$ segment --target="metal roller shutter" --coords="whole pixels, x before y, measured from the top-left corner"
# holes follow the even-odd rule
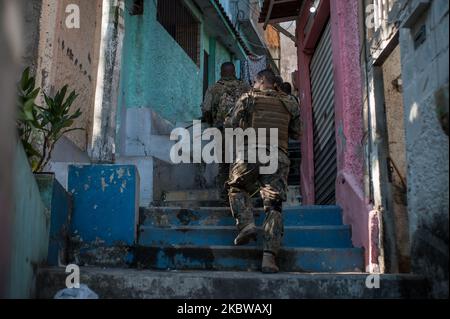
[[[314,135],[314,152],[315,174],[315,200],[316,204],[320,205],[335,204],[335,181],[337,173],[336,154],[335,124],[334,101],[334,88],[331,33],[330,23],[328,23],[320,40],[310,64],[312,100]]]

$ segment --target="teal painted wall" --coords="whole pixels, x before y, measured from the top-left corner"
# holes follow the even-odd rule
[[[200,107],[202,100],[203,70],[204,32],[201,26],[201,57],[200,66],[196,65],[156,19],[156,0],[144,0],[144,16],[130,16],[126,10],[125,17],[125,34],[123,52],[123,65],[121,74],[121,91],[120,108],[125,107],[131,108],[140,107],[152,108],[164,118],[174,123],[178,121],[190,121],[194,118],[198,118],[201,114]],[[126,8],[132,8],[132,0],[126,0]],[[193,10],[197,17],[201,22],[201,17],[195,10]]]
[[[216,62],[215,66],[216,80],[220,79],[220,68],[223,63],[232,61],[232,58],[229,51],[218,41],[216,41]]]
[[[120,116],[122,108],[151,108],[163,117],[173,123],[190,121],[201,116],[201,105],[203,97],[203,80],[204,50],[210,54],[208,76],[210,85],[216,82],[220,77],[220,66],[223,62],[232,61],[232,57],[228,49],[215,39],[209,36],[202,22],[202,16],[189,0],[185,1],[201,24],[201,57],[200,66],[196,65],[156,19],[156,0],[144,0],[144,16],[130,16],[125,9],[125,32],[121,78],[121,96],[119,102],[118,131],[120,126]],[[126,8],[132,8],[132,0],[126,0]]]
[[[222,63],[232,61],[232,56],[228,50],[216,39],[212,37],[207,37],[208,48],[209,58],[209,69],[208,76],[210,86],[219,80],[221,76],[220,68]],[[235,63],[236,67],[239,65]]]
[[[38,265],[46,263],[48,249],[50,221],[50,212],[45,207],[42,201],[38,186],[29,166],[26,156],[21,144],[19,144],[16,156],[14,172],[15,180],[14,193],[15,191],[15,210],[12,233],[12,253],[9,298],[30,298],[35,296],[35,274]]]
[[[216,81],[216,70],[215,66],[216,62],[216,39],[211,37],[210,37],[208,41],[208,45],[209,51],[208,49],[209,57],[209,63],[208,78],[208,82],[209,86],[213,85]]]

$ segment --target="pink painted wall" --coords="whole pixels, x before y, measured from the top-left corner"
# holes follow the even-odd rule
[[[369,255],[371,248],[369,237],[369,216],[370,210],[363,191],[364,167],[364,152],[362,142],[364,132],[362,118],[362,75],[360,65],[360,52],[359,23],[358,13],[359,9],[357,1],[331,0],[330,5],[330,13],[332,36],[332,42],[335,83],[335,118],[337,153],[337,161],[338,171],[336,183],[336,202],[342,207],[344,214],[344,222],[352,226],[352,238],[354,245],[366,248],[366,262],[369,263]]]
[[[297,82],[299,86],[299,98],[301,107],[300,108],[302,123],[301,150],[302,158],[300,170],[300,178],[302,197],[304,205],[313,205],[315,196],[314,191],[314,164],[313,141],[313,124],[310,79],[310,71],[309,67],[311,59],[311,55],[306,52],[302,44],[305,42],[303,30],[306,22],[301,16],[297,22],[298,56],[298,77]]]
[[[364,193],[363,183],[364,175],[364,153],[362,143],[363,135],[362,108],[362,79],[359,54],[360,49],[358,9],[358,1],[326,0],[321,2],[310,34],[303,36],[303,31],[309,16],[309,12],[302,12],[299,18],[297,31],[299,42],[299,81],[303,123],[302,152],[301,181],[303,196],[305,204],[314,204],[314,165],[311,100],[309,66],[311,54],[329,17],[331,23],[335,94],[335,118],[338,174],[336,181],[336,203],[343,208],[344,222],[352,226],[352,239],[355,247],[365,247],[366,264],[377,260],[378,247],[374,243],[378,242],[378,229],[374,226],[369,233],[369,214],[371,209]],[[371,225],[377,224],[377,220],[370,220]],[[377,236],[376,240],[370,240],[370,236]]]

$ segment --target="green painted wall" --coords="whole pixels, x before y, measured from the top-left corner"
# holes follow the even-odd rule
[[[35,279],[35,274],[37,266],[46,263],[49,239],[50,214],[43,204],[37,184],[29,166],[26,156],[21,144],[19,144],[16,156],[14,172],[15,180],[15,210],[12,233],[12,253],[9,298],[29,298],[34,297]]]
[[[241,65],[239,60],[235,60],[229,50],[213,37],[208,37],[208,48],[207,52],[209,53],[209,66],[208,78],[210,87],[211,86],[221,78],[220,71],[221,63],[233,61],[236,67],[236,74],[239,79],[240,75],[240,67]]]
[[[216,82],[220,77],[220,65],[224,62],[232,60],[229,51],[219,41],[209,36],[202,22],[202,16],[189,0],[186,1],[191,10],[201,23],[201,57],[200,66],[196,65],[156,19],[156,0],[144,0],[144,16],[131,16],[125,9],[125,34],[123,50],[123,58],[121,74],[121,96],[119,102],[119,115],[124,113],[120,111],[123,107],[130,108],[146,107],[153,109],[163,117],[173,123],[190,121],[201,116],[200,106],[203,96],[203,80],[204,50],[210,55],[208,76],[210,85]],[[126,0],[126,9],[131,8],[133,0]],[[117,122],[120,128],[120,115]]]
[[[213,85],[216,81],[216,67],[215,69],[216,61],[216,39],[211,37],[210,37],[208,42],[209,46],[209,51],[208,49],[209,57],[209,61],[208,80],[209,86]]]
[[[232,58],[229,51],[218,41],[216,41],[216,62],[215,66],[216,80],[220,79],[220,68],[223,63],[232,61]]]
[[[204,34],[203,27],[201,27],[201,57],[200,66],[196,65],[156,19],[156,0],[144,0],[144,16],[130,16],[126,9],[125,18],[125,34],[123,52],[123,64],[121,78],[121,93],[120,106],[129,108],[144,107],[152,108],[163,117],[174,123],[178,121],[189,121],[201,115],[200,106],[202,101]],[[131,8],[133,0],[126,0],[126,8]],[[197,17],[200,22],[202,16],[190,5]]]

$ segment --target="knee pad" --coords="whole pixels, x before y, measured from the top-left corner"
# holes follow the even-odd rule
[[[282,201],[280,200],[265,199],[263,203],[264,205],[264,209],[266,213],[273,210],[281,213],[282,209]]]

